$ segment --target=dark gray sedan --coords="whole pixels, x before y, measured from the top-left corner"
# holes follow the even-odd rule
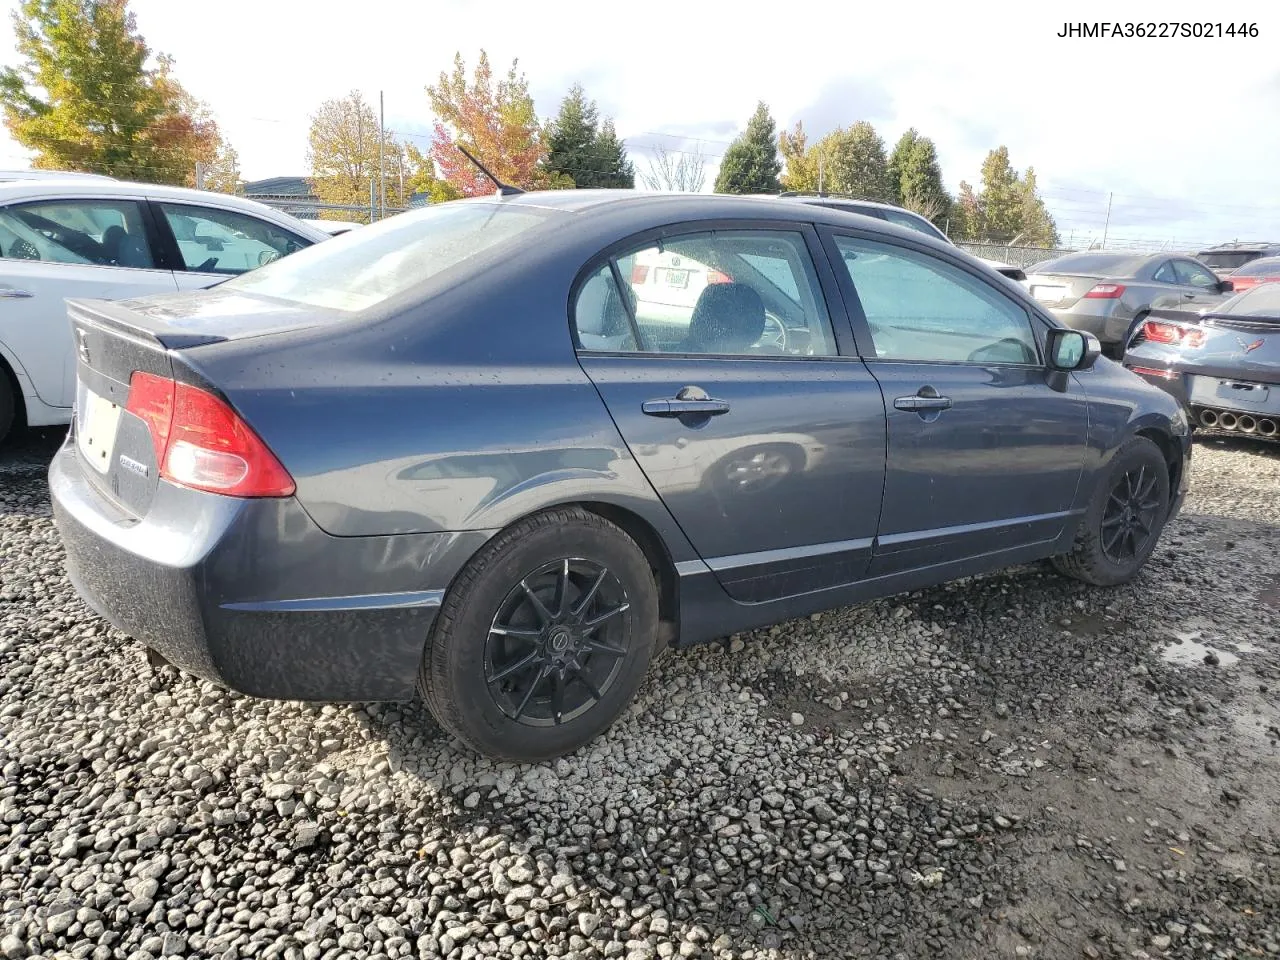
[[[1065,325],[1097,335],[1108,355],[1118,358],[1133,331],[1151,310],[1187,306],[1198,308],[1219,304],[1230,295],[1230,283],[1217,278],[1212,271],[1189,256],[1100,251],[1069,254],[1035,266],[1024,283],[1032,295]]]
[[[1280,283],[1267,283],[1251,288],[1214,309],[1199,312],[1170,310],[1153,311],[1135,334],[1124,359],[1125,365],[1188,406],[1193,424],[1275,440],[1280,439]]]
[[[48,475],[71,578],[90,606],[182,668],[255,696],[317,700],[399,700],[421,691],[440,724],[482,753],[528,761],[579,748],[608,727],[633,697],[655,652],[1042,557],[1089,584],[1122,584],[1141,569],[1187,488],[1189,427],[1177,402],[1106,359],[1092,336],[1066,329],[1017,289],[956,248],[881,221],[788,200],[566,191],[449,202],[361,228],[209,291],[123,302],[75,301],[69,307],[79,353],[77,418]]]

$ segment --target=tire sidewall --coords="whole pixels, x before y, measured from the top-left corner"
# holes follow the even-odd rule
[[[5,370],[0,365],[0,443],[4,442],[9,435],[17,420],[17,403],[13,388]]]
[[[1147,438],[1135,438],[1116,454],[1106,472],[1105,478],[1097,490],[1086,518],[1090,537],[1096,545],[1096,555],[1093,559],[1096,573],[1107,581],[1116,584],[1128,581],[1144,566],[1158,543],[1167,517],[1170,494],[1168,465],[1158,447]],[[1156,476],[1161,505],[1154,524],[1152,534],[1145,546],[1133,560],[1121,564],[1109,559],[1102,547],[1101,525],[1106,504],[1113,490],[1127,472],[1143,465],[1150,467]]]
[[[533,761],[560,756],[594,739],[611,725],[631,701],[654,653],[658,622],[657,593],[645,554],[622,532],[592,524],[572,523],[566,525],[541,527],[507,545],[488,562],[480,576],[459,595],[451,598],[456,608],[447,636],[433,636],[433,644],[444,643],[443,657],[427,656],[433,688],[451,699],[469,738],[485,753]],[[602,563],[616,575],[626,591],[629,609],[622,614],[630,628],[630,644],[619,675],[600,701],[578,717],[557,726],[535,727],[510,720],[492,699],[484,679],[485,645],[495,614],[512,589],[542,565],[566,558],[582,558]]]

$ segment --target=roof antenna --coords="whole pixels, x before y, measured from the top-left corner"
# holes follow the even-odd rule
[[[464,147],[460,144],[455,144],[456,148],[489,179],[497,186],[496,194],[500,196],[511,196],[523,194],[525,191],[517,187],[504,184]]]

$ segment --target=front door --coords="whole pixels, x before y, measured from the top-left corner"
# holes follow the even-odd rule
[[[577,295],[574,312],[580,363],[598,389],[633,456],[696,550],[734,600],[758,602],[855,581],[866,572],[878,519],[884,475],[884,408],[879,388],[860,359],[840,355],[812,254],[817,238],[810,232],[775,228],[682,234],[640,244],[599,265]]]
[[[105,199],[27,201],[0,208],[0,338],[26,370],[38,397],[52,407],[70,408],[74,402],[76,358],[65,302],[68,298],[120,299],[177,290],[172,271],[156,268],[139,203],[133,200]]]
[[[1219,279],[1208,269],[1193,261],[1185,259],[1177,259],[1172,262],[1178,281],[1184,308],[1194,311],[1214,306],[1224,301],[1229,295],[1221,291]]]
[[[1086,396],[1073,380],[1063,393],[1050,387],[1029,312],[984,277],[927,252],[849,235],[831,235],[832,258],[845,267],[846,293],[868,367],[882,388],[887,410],[887,472],[883,509],[871,575],[890,574],[1051,541],[1062,532],[1074,500],[1086,453],[1089,421]]]

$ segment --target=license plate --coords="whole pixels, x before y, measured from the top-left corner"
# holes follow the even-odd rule
[[[666,283],[669,287],[684,288],[688,285],[689,270],[668,269],[666,272]]]
[[[1223,399],[1248,403],[1262,404],[1268,402],[1269,390],[1267,386],[1259,384],[1241,383],[1226,381],[1220,381],[1217,388],[1217,395]]]
[[[1062,286],[1056,286],[1036,285],[1031,287],[1031,291],[1034,298],[1043,302],[1057,302],[1063,299],[1066,293],[1066,287]]]
[[[121,409],[118,405],[85,388],[79,400],[76,427],[78,448],[84,460],[100,473],[105,475],[109,471]]]

